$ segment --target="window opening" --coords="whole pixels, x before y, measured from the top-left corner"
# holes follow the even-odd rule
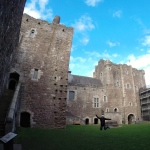
[[[33,79],[38,79],[38,69],[34,69]]]
[[[103,98],[104,103],[105,102],[107,101],[107,97],[105,95]]]
[[[94,98],[94,108],[98,108],[99,106],[99,98]]]
[[[116,109],[115,107],[114,112],[117,112],[117,108]]]
[[[69,100],[74,100],[75,96],[75,92],[73,91],[69,91]]]

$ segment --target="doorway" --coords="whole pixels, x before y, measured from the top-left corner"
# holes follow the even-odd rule
[[[20,126],[23,127],[30,127],[31,126],[30,123],[30,113],[26,112],[22,112],[20,118]]]
[[[16,90],[15,89],[18,83],[20,75],[16,72],[12,73],[10,73],[9,80],[9,82],[8,89],[12,90]]]
[[[129,114],[131,115],[128,115],[128,124],[132,124],[135,120],[135,116],[133,114]]]

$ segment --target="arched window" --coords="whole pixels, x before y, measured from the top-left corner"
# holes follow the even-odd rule
[[[35,33],[35,29],[31,29],[30,34],[29,36],[32,37],[34,37]]]
[[[118,112],[118,109],[116,108],[114,108],[114,112]]]

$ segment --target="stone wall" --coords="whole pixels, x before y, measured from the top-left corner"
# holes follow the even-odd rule
[[[24,13],[22,21],[20,37],[19,41],[20,41],[16,59],[12,69],[11,68],[11,72],[17,72],[20,76],[19,80],[22,84],[22,85],[21,106],[19,113],[20,117],[22,112],[26,112],[30,114],[30,120],[31,126],[36,127],[60,128],[64,128],[66,124],[66,118],[65,114],[66,110],[67,85],[68,77],[68,69],[69,63],[70,53],[72,42],[73,28],[69,28],[63,25],[59,24],[60,19],[59,15],[55,17],[53,22],[49,23],[45,21],[33,18]]]
[[[107,97],[109,102],[107,107],[108,107],[110,112],[113,112],[117,107],[117,111],[121,113],[123,122],[128,123],[129,115],[133,115],[134,116],[133,119],[141,118],[141,112],[139,96],[139,89],[145,85],[144,71],[142,70],[138,70],[129,66],[125,64],[118,64],[118,65],[113,63],[108,60],[100,60],[98,64],[95,69],[94,76],[95,78],[100,79],[106,88],[107,93]]]
[[[138,70],[129,66],[125,64],[115,64],[108,60],[100,60],[97,65],[93,74],[94,78],[84,77],[73,75],[69,75],[68,97],[67,100],[67,113],[68,111],[67,122],[69,124],[75,122],[85,124],[87,119],[89,120],[89,124],[96,124],[95,119],[95,114],[99,115],[104,114],[106,118],[110,118],[114,121],[117,121],[118,124],[126,123],[126,124],[130,123],[134,123],[138,118],[141,120],[141,109],[139,95],[139,89],[145,85],[144,70]],[[98,98],[99,107],[94,107],[94,98]],[[74,99],[70,98],[71,92],[75,93]],[[94,79],[97,81],[94,83]]]
[[[14,1],[8,0],[1,0],[0,3],[0,95],[1,95],[6,85],[7,79],[8,79],[8,75],[13,59],[14,55],[14,51],[15,53],[18,42],[19,36],[21,23],[23,11],[26,0],[12,0]]]

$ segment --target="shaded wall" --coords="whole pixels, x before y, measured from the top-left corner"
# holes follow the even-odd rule
[[[7,79],[8,79],[8,75],[14,56],[15,52],[18,42],[20,30],[22,16],[26,0],[12,0],[14,1],[8,0],[1,0],[0,3],[0,95],[1,95],[5,87]]]

